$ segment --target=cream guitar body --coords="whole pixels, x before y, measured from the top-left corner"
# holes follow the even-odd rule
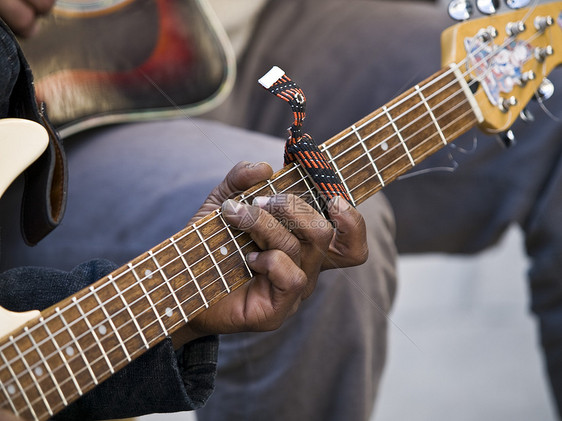
[[[0,197],[15,179],[44,152],[48,145],[49,139],[48,134],[44,127],[35,122],[28,120],[12,118],[0,119]],[[4,336],[11,331],[31,320],[39,317],[40,311],[33,311],[22,313],[17,313],[11,312],[0,307],[0,337]]]
[[[45,128],[39,124],[30,120],[11,118],[0,119],[0,198],[5,191],[16,178],[45,151],[49,141],[49,137]]]
[[[10,332],[14,330],[28,322],[34,319],[39,318],[40,312],[36,310],[20,313],[12,312],[0,307],[0,338],[6,335]]]

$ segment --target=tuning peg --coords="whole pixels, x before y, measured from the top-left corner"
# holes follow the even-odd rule
[[[498,36],[498,32],[497,31],[493,26],[489,26],[488,28],[482,29],[477,33],[477,37],[479,37],[480,38],[482,42],[486,42],[490,41]]]
[[[520,117],[523,121],[528,123],[536,121],[535,120],[534,115],[526,108],[524,108],[520,113]]]
[[[526,27],[525,23],[521,21],[516,21],[518,22],[511,22],[506,25],[506,32],[509,37],[514,36],[514,37],[518,35],[526,30]]]
[[[506,5],[512,9],[519,9],[527,6],[530,2],[530,0],[506,0]]]
[[[554,52],[552,46],[549,45],[543,48],[539,47],[535,48],[534,53],[535,58],[538,62],[543,63],[546,58],[547,57],[553,55]]]
[[[516,144],[516,140],[514,134],[512,130],[508,130],[505,132],[499,133],[496,137],[498,140],[504,147],[508,148]]]
[[[536,92],[536,99],[540,100],[541,101],[545,101],[549,99],[553,96],[554,92],[554,84],[548,79],[546,78],[545,77],[539,86]]]
[[[508,98],[501,98],[498,106],[501,111],[505,113],[507,113],[511,107],[517,105],[518,102],[514,95]]]
[[[535,73],[531,70],[522,74],[518,81],[519,85],[524,86],[530,81],[534,80],[536,77]]]
[[[491,15],[496,13],[498,9],[500,4],[500,0],[476,0],[476,6],[480,13],[487,15]]]
[[[537,16],[534,21],[534,25],[536,30],[541,33],[545,31],[547,27],[551,26],[555,23],[554,22],[553,18],[550,16]]]
[[[472,16],[473,12],[473,7],[469,0],[452,0],[449,4],[448,9],[448,13],[451,18],[458,21],[463,21],[467,20]]]

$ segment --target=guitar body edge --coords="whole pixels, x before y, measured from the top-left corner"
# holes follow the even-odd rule
[[[45,128],[39,124],[30,120],[11,118],[0,119],[0,197],[15,179],[44,152],[48,145],[49,141],[49,136]]]
[[[36,310],[21,313],[15,312],[10,311],[0,307],[0,338],[7,336],[11,332],[24,325],[30,321],[36,319],[40,317],[40,311]]]

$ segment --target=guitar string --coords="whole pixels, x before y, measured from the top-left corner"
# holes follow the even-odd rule
[[[245,246],[246,245],[242,246],[245,247]],[[156,289],[157,289],[157,288],[156,287]]]
[[[179,256],[167,263],[167,264],[162,267],[164,267],[178,259],[179,259]],[[182,254],[184,255],[188,253],[193,250],[193,248]],[[106,304],[112,300],[112,299],[116,299],[116,297],[113,297],[113,298],[105,302]],[[41,345],[49,339],[47,339],[44,341],[39,343],[39,345]],[[197,262],[196,262],[191,266],[195,266],[199,261],[203,260],[201,259]],[[61,331],[65,329],[61,329],[61,330],[57,332],[52,336],[54,336]],[[159,287],[163,286],[165,285],[159,285],[158,287],[151,291],[152,292]],[[197,276],[201,276],[205,274],[206,273],[204,272],[200,274]],[[223,260],[229,257],[231,256],[226,256]],[[225,230],[226,229],[222,229],[219,233]],[[209,237],[207,240],[211,239],[213,237]],[[126,271],[123,273],[127,273],[130,271]],[[146,279],[147,278],[143,278],[141,281]],[[213,234],[217,236],[218,233]],[[101,285],[99,289],[103,288],[102,287]],[[171,296],[169,294],[167,298]],[[130,304],[134,304],[136,302],[134,302]],[[48,321],[50,320],[46,319],[44,320]],[[88,313],[85,315],[89,315]],[[289,189],[286,190],[290,190],[290,187]],[[165,249],[166,247],[162,248]],[[125,292],[126,290],[122,291]],[[301,180],[297,181],[300,182],[300,181]],[[139,298],[142,299],[142,298],[143,297]]]
[[[247,245],[246,244],[241,247],[243,248]],[[92,362],[93,363],[97,362],[97,361],[97,360]],[[76,373],[77,375],[81,373],[79,372]],[[100,358],[97,359],[99,360],[100,359],[104,357],[100,357]],[[114,351],[112,350],[110,351],[108,352],[110,352]],[[147,326],[147,329],[149,326],[151,325]],[[120,326],[122,327],[125,325]],[[153,322],[156,323],[156,322],[157,321]],[[137,334],[133,335],[136,336],[136,335]],[[119,346],[115,347],[118,348],[118,347]],[[127,339],[126,342],[128,341]],[[48,391],[47,393],[49,393]],[[234,269],[234,268],[233,267],[233,269]],[[156,287],[156,289],[157,289],[157,288]],[[162,300],[161,299],[161,301],[162,301]],[[158,304],[158,303],[157,302],[157,304]],[[180,321],[180,323],[181,323],[181,322]],[[151,340],[151,342],[152,342],[152,341]],[[115,348],[114,347],[114,349],[115,349]]]
[[[431,123],[427,126],[431,126],[432,124]],[[412,96],[416,95],[414,94],[410,95]],[[331,144],[329,147],[332,146]],[[106,301],[108,302],[111,300]],[[372,135],[373,134],[369,135],[372,136]],[[158,288],[157,286],[156,290]],[[420,105],[419,103],[418,105]],[[366,122],[365,124],[367,124]],[[404,129],[403,127],[402,129]],[[438,144],[437,146],[439,146]],[[424,87],[425,89],[425,86]],[[390,109],[390,108],[389,107],[389,109]],[[379,116],[380,116],[380,115],[379,114]],[[376,118],[376,117],[375,116],[375,118]],[[340,138],[340,140],[341,140],[341,139]],[[361,140],[361,139],[360,138],[360,140]],[[373,149],[374,149],[374,148],[373,147]],[[371,150],[372,150],[372,149],[371,148]],[[265,187],[265,186],[264,185],[264,187]],[[225,259],[226,259],[226,258],[225,257]],[[53,334],[53,336],[54,336],[54,335]]]
[[[512,36],[507,38],[503,44],[497,46],[498,48],[490,53],[485,59],[490,61],[498,54],[506,48],[516,37]],[[444,73],[433,79],[423,86],[425,89],[440,81],[441,79],[455,73],[455,69],[448,69]],[[418,92],[414,91],[398,101],[387,109],[389,112],[406,101],[417,96]],[[372,118],[356,128],[358,130],[371,123],[378,118],[387,114],[381,111],[381,113],[372,117]],[[471,72],[482,65],[481,63],[476,63],[474,67],[468,68],[465,72],[461,74],[464,78],[470,76]],[[452,85],[453,84],[458,82],[458,80],[454,80],[427,98],[425,99],[430,99]],[[351,131],[335,141],[335,142],[329,145],[329,147],[334,146],[348,136],[352,136],[354,131]],[[470,54],[474,55],[482,51],[492,40],[484,43],[473,52]],[[531,42],[537,37],[541,35],[541,33],[537,33],[524,40],[526,42]],[[455,64],[458,69],[466,63],[468,59],[466,58]],[[470,87],[479,81],[473,79],[466,83]],[[384,128],[389,127],[392,123],[388,123],[384,126],[379,128],[377,132]],[[424,103],[420,103],[411,108],[414,109],[418,106],[420,106]],[[399,115],[395,120],[401,117],[403,115]],[[490,68],[485,71],[490,73]]]
[[[37,346],[28,348],[23,354],[27,355],[34,351],[37,352],[36,350],[39,346],[44,344],[44,343],[52,341],[52,338],[48,337],[43,340],[37,343]],[[69,327],[79,322],[84,319],[88,319],[85,317],[96,311],[99,311],[99,308],[94,308],[83,316],[77,319],[73,322],[69,323]],[[108,320],[106,319],[96,325],[91,329],[83,334],[77,337],[77,340],[81,339],[85,336],[90,333],[90,331],[100,327],[100,326],[105,324]],[[57,354],[57,350],[46,357],[43,358],[42,361],[45,361]],[[158,285],[149,292],[153,292],[162,287],[166,287],[164,283]],[[219,231],[213,234],[213,236],[217,235],[220,233],[228,230],[228,227],[224,227]],[[64,332],[70,329],[61,329],[50,336],[54,337],[61,332]],[[141,296],[136,300],[128,304],[133,305],[147,296]],[[173,296],[171,293],[156,303],[157,304]],[[187,254],[185,252],[179,256],[173,259],[173,261],[168,262],[164,267],[176,260],[180,258],[180,256]],[[220,262],[221,263],[228,258],[236,254],[236,252],[224,257]],[[129,324],[132,320],[128,320],[127,322],[119,326],[119,328],[123,328]],[[186,271],[186,269],[170,278],[169,280],[173,280],[177,276]],[[123,308],[121,310],[113,314],[112,316],[116,316],[127,309]],[[45,365],[40,362],[35,364],[31,367],[32,369],[38,366]],[[184,303],[188,301],[199,294],[195,293],[185,301],[184,299]],[[214,268],[210,268],[205,271],[197,275],[199,277],[203,275],[210,270]],[[185,286],[187,286],[194,281],[191,281],[184,285],[179,289],[174,290],[179,293],[179,290]],[[195,266],[199,262],[208,257],[209,256],[205,256],[191,266]],[[113,297],[103,303],[106,304],[113,300],[119,297]],[[99,348],[95,345],[89,347],[84,350],[87,351],[93,348]],[[288,189],[299,183],[302,180],[297,180],[293,185],[288,187]],[[137,317],[150,310],[148,309],[136,315]],[[65,344],[66,345],[71,344],[69,343],[75,344],[78,342],[74,340]],[[102,284],[98,290],[100,290],[104,287],[110,284]],[[223,245],[230,245],[228,244],[234,241],[232,239],[227,242]],[[227,274],[233,270],[234,270],[239,266],[236,266],[228,271]],[[62,366],[61,366],[51,372],[56,373],[57,369],[62,369]],[[20,359],[19,358],[15,358],[9,362],[13,362]],[[184,235],[192,234],[194,232],[190,231]],[[249,243],[244,244],[241,248],[243,248],[251,242],[247,242]],[[7,348],[11,344],[7,344],[3,349]],[[15,339],[17,340],[21,339],[21,335]],[[204,288],[205,289],[212,285],[212,283]],[[199,247],[200,245],[192,247],[192,251],[195,247]],[[212,236],[207,238],[207,241],[212,238]],[[69,308],[67,307],[62,309],[64,311]],[[31,328],[27,333],[31,332],[32,333],[35,329],[32,332]],[[119,346],[109,351],[110,352],[119,347]],[[78,375],[81,371],[74,373]],[[292,171],[296,170],[296,168],[289,170]],[[268,186],[262,186],[261,189],[262,189]],[[105,339],[104,335],[100,339]],[[70,363],[74,360],[70,359],[69,361]],[[215,252],[220,249],[215,249],[214,252]],[[125,338],[125,342],[129,341]],[[26,375],[25,371],[22,375]],[[131,288],[135,286],[134,283]],[[143,278],[144,281],[147,278]],[[175,305],[174,308],[178,308]],[[51,321],[47,319],[43,320]],[[106,350],[101,352],[107,352]],[[30,390],[27,387],[26,390]],[[146,327],[148,328],[151,324]],[[121,291],[125,292],[126,290]]]
[[[90,366],[92,366],[101,361],[105,361],[104,354],[108,356],[115,351],[121,349],[121,345],[118,344],[109,350],[104,349],[100,349],[101,355],[94,360],[89,362]],[[100,377],[109,374],[111,371],[105,371],[98,377],[92,378],[92,375],[88,376],[88,383],[81,383],[82,389],[87,389],[92,386],[96,386],[96,380],[99,381]],[[43,396],[48,397],[52,394],[59,395],[57,388],[52,387],[40,390],[39,393],[43,392]],[[70,402],[76,397],[80,397],[81,396],[76,387],[73,387],[71,394],[65,393],[66,400]],[[72,386],[73,382],[72,379],[68,377],[57,383],[61,389],[68,383]],[[161,335],[148,339],[148,341],[150,346],[160,341],[164,337]],[[140,352],[141,355],[144,351],[142,347],[138,347],[129,354],[134,359]],[[142,333],[138,332],[130,336],[122,341],[126,344],[134,339]],[[75,379],[81,374],[86,372],[88,368],[84,367],[79,370],[72,373]],[[43,401],[41,395],[40,395],[30,403],[32,406]],[[126,363],[129,359],[125,358],[111,365],[111,367],[118,366],[123,363]],[[29,384],[30,387],[24,387],[25,392],[38,389],[33,384]],[[52,372],[53,374],[64,368],[61,366],[57,366]],[[94,348],[99,348],[95,345],[89,346],[91,347],[86,348],[84,353]],[[57,400],[57,405],[63,407],[66,405],[61,401]],[[217,278],[216,280],[203,288],[204,290],[217,282]],[[153,321],[144,328],[147,329],[158,321]],[[205,306],[201,306],[190,314],[190,316],[204,307]],[[173,328],[184,323],[180,321],[171,327]],[[227,274],[239,267],[242,265],[238,265],[227,272]],[[69,365],[77,358],[76,357],[68,360]],[[130,322],[128,322],[118,327],[122,328]],[[212,302],[218,297],[215,297],[209,301]],[[41,378],[36,380],[41,383]],[[244,247],[252,243],[248,242]],[[7,407],[3,403],[2,408]],[[44,359],[49,359],[53,354],[50,356]],[[55,405],[50,407],[56,409]],[[189,298],[183,302],[189,301]],[[21,376],[17,376],[16,377],[21,378]],[[195,293],[192,297],[196,295]]]
[[[350,191],[352,194],[374,178],[377,184],[381,187],[385,187],[379,179],[379,174],[382,178],[382,173],[407,156],[408,155],[402,155],[393,160],[384,167],[377,167],[378,173],[376,172],[353,187]],[[374,166],[369,162],[355,170],[355,172],[349,175],[350,179],[357,176],[357,174],[366,169],[370,169]],[[408,159],[406,166],[394,171],[385,181],[391,180],[395,176],[403,172],[404,168],[408,167],[412,168],[413,166]],[[425,129],[434,127],[437,123],[432,121],[418,129],[412,136],[420,135]],[[463,113],[451,122],[455,122],[472,114],[472,110],[470,109]],[[342,167],[342,171],[350,165],[364,158],[364,155],[361,155]],[[469,101],[461,101],[449,110],[454,111],[465,104]],[[421,142],[408,150],[412,153],[426,142]],[[426,141],[440,135],[439,132],[435,132],[427,137],[426,136]],[[440,148],[445,146],[441,141],[440,136],[437,143]],[[389,149],[389,150],[401,148],[402,144],[398,144]],[[369,149],[369,154],[380,146],[376,145]],[[421,156],[416,158],[419,163],[426,158]],[[355,198],[359,203],[365,195]],[[439,126],[439,130],[446,129],[449,125],[443,127]],[[374,163],[376,164],[377,159],[373,159]],[[443,117],[446,115],[442,115],[439,117]],[[425,117],[424,115],[419,118]]]
[[[436,145],[436,147],[440,147],[440,145]],[[430,153],[429,151],[428,153]],[[432,149],[433,149],[433,148],[432,147]],[[430,150],[431,152],[431,149]],[[244,247],[244,246],[243,245],[243,247]],[[212,300],[211,299],[211,301],[212,301]]]
[[[73,399],[74,395],[77,395],[77,391],[73,391],[73,395],[68,395],[68,400]],[[140,352],[143,352],[141,348],[137,348],[137,350],[132,353],[133,357],[136,353]],[[150,340],[150,344],[151,344],[159,340],[158,336],[157,338],[155,338]],[[464,132],[465,128],[464,126],[457,131],[457,133],[461,133]],[[136,334],[127,339],[126,342],[133,339],[133,338],[138,335]],[[193,311],[190,315],[200,310],[200,309],[204,307],[202,305],[200,308]],[[114,350],[119,348],[119,346],[117,346],[108,352],[112,352]],[[218,299],[218,297],[214,297],[210,302],[211,303],[217,299]],[[182,323],[184,322],[179,321],[175,326],[184,324]],[[55,390],[51,390],[47,392],[47,396],[51,393]],[[117,364],[121,363],[126,362],[126,358],[121,361]],[[92,383],[85,386],[83,387],[93,386],[93,383]],[[62,386],[66,381],[71,381],[68,379],[61,383]],[[34,401],[34,403],[39,401],[39,398]],[[100,357],[95,361],[99,361],[102,357]],[[216,282],[221,282],[217,278]],[[242,283],[245,281],[240,281],[237,283]],[[245,248],[246,245],[241,246]],[[236,284],[231,285],[234,287]],[[153,323],[157,323],[155,320]],[[231,269],[234,270],[235,268]],[[207,287],[210,286],[209,284]],[[226,292],[226,289],[225,291],[222,292]]]
[[[395,117],[388,123],[379,128],[363,138],[360,137],[358,131],[379,118],[384,117],[388,118],[386,113],[382,112],[374,116],[369,120],[344,135],[331,144],[324,147],[326,149],[332,148],[347,137],[359,135],[359,140],[363,142],[376,135],[382,130],[391,126],[393,121],[395,121],[405,116],[414,109],[425,104],[423,100],[418,103],[403,113]],[[458,79],[454,79],[446,85],[445,85],[433,94],[423,98],[426,102],[451,86],[458,83]],[[445,72],[437,78],[433,79],[430,84],[424,85],[422,89],[426,89],[437,80],[450,75],[455,72],[452,69],[451,71]],[[401,128],[403,130],[411,126],[418,120],[422,118],[431,117],[429,113],[424,113]],[[394,137],[397,133],[394,133],[381,141],[370,149],[369,152],[371,152],[375,149]],[[334,161],[358,145],[353,145],[353,146],[341,152],[333,157],[332,160]],[[462,93],[462,91],[457,91],[433,108],[437,108],[458,94]],[[419,92],[415,91],[403,98],[405,99],[410,99],[419,96]],[[376,161],[392,150],[390,149],[372,160]],[[478,83],[478,81],[472,80],[467,84],[470,88],[474,83]],[[473,69],[469,69],[461,76],[468,76]],[[434,123],[430,123],[423,128],[431,127]],[[340,168],[340,171],[345,169],[350,163],[345,166]],[[357,159],[367,156],[367,153],[358,157]],[[361,170],[369,166],[369,163],[360,169]],[[391,111],[390,107],[387,111]],[[441,117],[445,115],[444,113]]]
[[[463,129],[460,130],[463,131]],[[152,341],[151,340],[151,342],[152,342]]]
[[[145,261],[150,259],[148,258],[146,258]],[[372,120],[376,119],[376,118],[375,116]],[[144,262],[139,262],[139,264],[142,263]],[[389,108],[390,111],[392,108]]]
[[[155,303],[156,306],[166,299],[168,299],[172,296],[170,294],[159,301]],[[92,362],[90,362],[90,364],[94,364],[105,357],[102,355]],[[205,289],[212,285],[216,282],[220,282],[220,278],[216,278],[215,281],[212,282],[203,289]],[[109,352],[105,350],[103,351],[99,350],[103,353],[103,352],[110,353],[114,351],[115,349],[119,348],[119,344],[117,346],[110,350]],[[151,325],[158,322],[159,321],[155,320],[145,327],[145,329],[149,328]],[[127,342],[131,339],[139,334],[140,333],[135,333],[132,337],[125,339],[125,342]],[[238,265],[228,271],[230,272],[236,269],[242,265],[238,263]],[[183,323],[181,320],[174,325],[170,328],[172,329],[176,326]],[[153,292],[164,285],[160,284],[162,285],[159,285],[155,288],[150,291]],[[122,328],[128,324],[132,322],[130,321],[129,321],[118,327]],[[197,294],[196,293],[183,302],[184,303],[190,300],[193,296],[197,296]],[[147,311],[150,311],[150,309],[147,309],[137,315],[137,317]],[[237,253],[232,253],[231,255],[224,258],[223,261],[227,259],[229,257],[236,254]],[[86,351],[92,348],[96,348],[98,347],[94,345],[86,349]],[[74,373],[78,376],[84,369]],[[246,246],[250,243],[247,243],[243,245],[242,244],[241,248],[247,247]],[[48,394],[55,391],[53,390],[47,392],[47,395]],[[140,297],[137,301],[143,298],[144,297]],[[203,307],[202,305],[200,308],[195,311],[197,311]],[[221,231],[225,231],[224,227]],[[158,336],[155,340],[159,340]],[[80,339],[83,335],[77,338]],[[50,358],[50,356],[45,358],[46,359]],[[219,249],[215,249],[216,252]],[[110,301],[112,300],[108,300],[106,303]],[[124,312],[124,309],[120,310]],[[29,391],[29,388],[25,389]],[[134,301],[131,305],[135,303]],[[191,312],[190,316],[193,314]],[[56,372],[56,369],[53,371]],[[118,314],[116,312],[116,314],[114,316]],[[61,368],[63,367],[59,367],[57,368]],[[64,384],[64,382],[60,384]],[[198,275],[201,276],[202,274]],[[71,362],[72,360],[68,361]],[[172,280],[172,278],[169,279]],[[150,341],[153,342],[153,340]],[[439,146],[441,145],[436,145]],[[116,297],[112,298],[113,299]]]
[[[393,122],[407,115],[411,110],[423,105],[425,104],[423,100],[417,104],[398,116],[391,119],[389,123],[370,133],[362,139],[358,131],[359,130],[377,119],[387,115],[383,112],[376,115],[358,127],[339,138],[334,142],[324,147],[326,149],[331,148],[344,139],[350,136],[357,136],[362,143],[372,137],[385,128],[389,127]],[[381,146],[397,135],[394,133],[368,150],[369,154],[364,154],[359,156],[354,160],[339,169],[341,171],[354,162],[367,156],[376,148]],[[453,79],[453,80],[430,96],[424,98],[426,102],[449,87],[459,82],[457,79]],[[397,147],[400,148],[402,144],[398,144],[372,159],[375,164],[377,160],[382,159],[387,154]],[[417,118],[399,129],[402,130],[414,124],[418,120],[430,116],[430,113],[424,113]],[[445,72],[437,78],[433,79],[430,83],[423,86],[423,89],[427,89],[427,87],[444,77],[450,75],[454,70],[447,72]],[[332,163],[341,156],[347,153],[358,145],[353,145],[353,146],[341,152],[332,158]],[[371,167],[372,163],[367,163],[349,176],[349,179],[364,169]],[[457,91],[456,93],[450,96],[433,108],[435,109],[442,105],[447,101],[463,91]],[[377,167],[378,173],[374,174],[362,183],[363,184],[373,178],[378,177],[381,172],[387,168],[379,169]],[[404,99],[416,97],[420,94],[416,91],[404,97]],[[541,35],[539,32],[526,40],[528,42]],[[479,82],[475,80],[471,80],[467,85],[469,87]],[[469,75],[473,69],[468,69],[463,75],[464,78]],[[511,37],[507,39],[504,45],[509,44],[514,37]],[[495,55],[501,51],[503,46],[497,49],[492,55]],[[427,128],[433,125],[430,121],[423,129]],[[407,155],[403,155],[396,160],[394,162],[405,157]],[[461,61],[459,65],[466,61],[466,59]],[[456,105],[459,106],[464,104],[462,102]],[[359,186],[356,186],[352,191],[356,190]],[[446,114],[443,114],[439,117],[442,117]],[[485,71],[489,72],[489,68]],[[392,110],[388,107],[388,111]],[[415,146],[417,147],[422,144]]]

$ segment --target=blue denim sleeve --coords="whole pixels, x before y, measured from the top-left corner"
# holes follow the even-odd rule
[[[201,407],[212,392],[216,368],[218,341],[216,336],[208,336],[189,343],[178,351],[174,351],[170,338],[163,341],[57,415],[54,419],[61,420],[86,420],[131,417],[149,413],[186,411]],[[93,260],[78,266],[69,272],[46,268],[28,267],[13,269],[0,274],[0,306],[13,311],[23,311],[46,308],[101,278],[116,268],[114,264],[105,260]]]

